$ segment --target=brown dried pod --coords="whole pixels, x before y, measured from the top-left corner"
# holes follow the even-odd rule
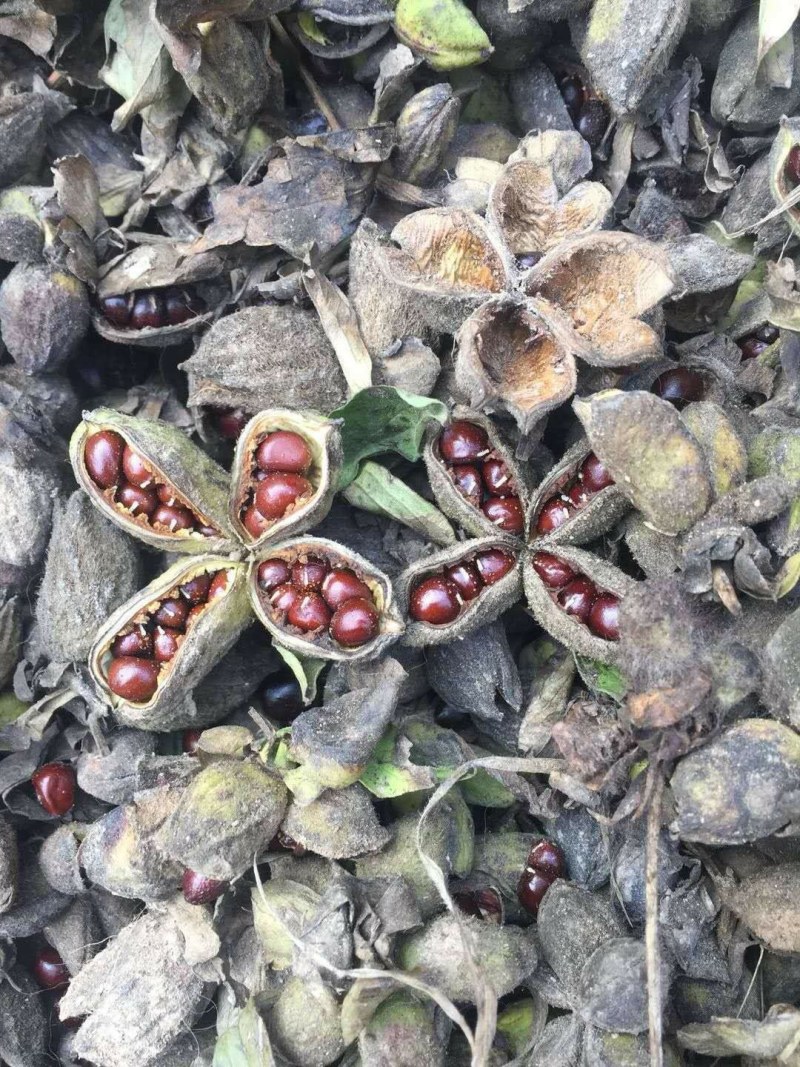
[[[17,840],[16,834],[11,824],[4,816],[0,815],[0,913],[5,912],[13,906],[17,892],[18,860]]]
[[[229,479],[227,474],[177,428],[165,422],[124,415],[111,409],[100,408],[85,415],[70,441],[70,457],[77,481],[97,508],[118,525],[153,547],[180,553],[230,552],[235,536],[228,520]],[[125,471],[117,464],[118,438],[130,448],[152,473],[152,479],[137,474],[137,482],[144,482],[151,503],[144,503],[154,518],[153,522],[135,501],[132,508],[124,508],[118,498],[118,488],[125,483]],[[87,450],[94,435],[109,432],[113,435],[97,461],[91,460],[94,478],[87,463]],[[154,487],[163,487],[170,504],[157,500],[172,510],[165,512],[151,506]],[[169,526],[156,520],[160,513],[171,522]],[[102,462],[108,465],[101,471],[98,465]]]
[[[21,602],[17,596],[12,596],[0,603],[0,690],[4,687],[11,677],[21,654],[22,631]]]
[[[618,604],[635,585],[634,581],[611,564],[578,548],[559,545],[547,553],[548,561],[540,560],[543,553],[530,549],[523,558],[523,578],[526,597],[532,613],[541,626],[558,640],[576,653],[604,662],[614,662],[618,655]],[[552,558],[563,566],[557,574],[545,571],[547,582],[540,575],[543,562],[549,564]],[[609,634],[609,640],[600,634]]]
[[[445,643],[455,640],[496,619],[520,599],[522,587],[518,542],[494,536],[463,542],[417,561],[395,579],[395,591],[399,608],[407,622],[403,642],[413,647]],[[492,574],[492,582],[483,582],[480,559],[487,560],[487,575]],[[437,606],[443,618],[443,622],[427,622],[424,616],[437,617]],[[432,605],[426,606],[423,601],[427,582],[431,587],[428,598]],[[499,571],[507,570],[495,579],[499,563]],[[452,581],[453,574],[462,587]]]
[[[448,83],[440,83],[424,89],[414,95],[403,108],[396,121],[397,144],[393,159],[394,174],[399,178],[419,185],[425,185],[440,170],[445,154],[456,131],[462,103]]]
[[[700,401],[688,405],[682,412],[681,419],[700,446],[706,459],[712,491],[715,498],[722,496],[746,480],[748,469],[748,458],[747,451],[735,428],[722,407],[710,401]]]
[[[46,264],[19,263],[13,268],[0,286],[0,326],[4,343],[15,362],[28,374],[55,370],[71,357],[89,329],[89,305],[86,286],[73,275]]]
[[[347,600],[325,598],[324,591],[300,578],[299,587],[291,585],[295,592],[294,604],[290,607],[281,599],[281,585],[265,592],[259,585],[259,566],[251,567],[248,592],[256,615],[280,645],[302,655],[325,659],[365,660],[376,658],[403,633],[403,622],[395,604],[391,583],[387,577],[363,557],[335,542],[323,538],[305,537],[275,545],[265,546],[261,552],[262,559],[282,561],[289,568],[301,568],[309,562],[321,566],[323,579],[339,571],[346,571],[369,590],[371,601],[365,592]],[[364,623],[357,633],[347,635],[347,643],[334,638],[340,613],[354,601],[361,605]],[[297,618],[301,625],[293,625],[292,618]]]

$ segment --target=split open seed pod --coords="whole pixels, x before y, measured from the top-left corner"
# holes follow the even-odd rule
[[[492,622],[519,600],[522,592],[522,580],[518,555],[519,545],[512,539],[499,537],[495,535],[459,543],[416,562],[395,579],[395,590],[399,609],[407,620],[403,643],[416,647],[450,642]],[[411,608],[412,598],[417,587],[428,578],[444,576],[448,568],[464,566],[467,580],[477,574],[480,585],[472,599],[466,599],[459,593],[460,611],[453,621],[438,625],[416,619]],[[486,585],[480,575],[480,559],[486,552],[504,553],[508,561],[508,570],[498,580]]]
[[[783,117],[769,157],[770,179],[770,188],[777,205],[782,205],[790,195],[798,191],[798,182],[792,171],[797,171],[797,158],[800,154],[800,119]],[[782,217],[787,221],[796,234],[800,233],[800,202],[786,208]]]
[[[328,567],[349,569],[368,588],[378,617],[375,636],[361,644],[350,647],[334,639],[329,628],[336,626],[337,611],[327,612],[327,621],[314,630],[304,631],[291,624],[284,609],[258,587],[258,567],[252,567],[249,578],[249,594],[254,612],[279,645],[299,654],[321,659],[356,661],[376,658],[403,633],[403,621],[395,603],[393,589],[388,577],[363,557],[335,542],[323,538],[305,537],[274,545],[264,546],[260,554],[262,559],[281,560],[289,566],[312,559],[324,561]]]
[[[536,552],[531,550],[524,555],[522,570],[525,593],[531,611],[537,622],[555,638],[574,652],[602,662],[612,663],[618,658],[619,641],[607,640],[593,633],[588,622],[582,622],[576,615],[567,613],[559,598],[566,587],[552,587],[545,584],[534,566]],[[616,567],[592,554],[571,546],[550,546],[547,551],[572,570],[577,578],[586,578],[595,588],[598,594],[610,594],[620,600],[635,586],[635,582]]]
[[[233,645],[251,619],[247,590],[247,569],[245,565],[208,556],[176,563],[117,610],[100,630],[89,656],[89,667],[95,682],[121,723],[142,729],[161,731],[187,726],[208,725],[187,713],[191,721],[176,721],[176,708]],[[209,575],[214,583],[221,574],[214,592],[179,626],[168,627],[156,617],[166,602],[173,602],[180,597],[180,588],[201,575]],[[116,655],[112,647],[118,638],[139,634],[147,645],[147,635],[154,635],[157,629],[167,630],[177,646],[170,659],[162,662],[152,656]]]
[[[393,14],[393,7],[384,0],[360,0],[355,4],[339,2],[335,0],[304,0],[297,6],[297,13],[287,16],[287,25],[291,33],[310,54],[323,58],[338,59],[358,55],[375,45],[389,31]]]
[[[98,509],[123,529],[155,548],[178,553],[227,553],[232,550],[235,536],[227,518],[229,491],[228,474],[176,428],[164,422],[123,415],[115,410],[102,408],[86,414],[74,433],[70,443],[70,456],[76,479]],[[140,511],[124,507],[120,501],[116,482],[104,487],[94,480],[87,465],[87,442],[100,431],[112,431],[140,456],[152,472],[154,485],[169,489],[176,505],[192,514],[192,525],[187,528],[159,524]]]
[[[267,542],[277,540],[299,530],[304,530],[321,521],[328,514],[336,489],[336,480],[342,460],[341,440],[335,422],[310,413],[271,408],[254,416],[247,424],[238,438],[232,469],[229,520],[239,539],[256,552]],[[310,464],[301,476],[309,486],[284,513],[281,517],[254,525],[252,521],[246,522],[246,516],[254,506],[254,494],[258,486],[259,469],[255,459],[258,448],[265,438],[276,431],[286,431],[301,436],[310,453]]]

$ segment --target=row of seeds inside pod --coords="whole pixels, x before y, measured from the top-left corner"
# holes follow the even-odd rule
[[[201,573],[169,591],[163,599],[117,635],[111,645],[111,657],[107,672],[107,683],[112,692],[125,700],[140,703],[148,702],[157,690],[162,672],[173,659],[187,633],[211,602],[224,595],[229,585],[228,570],[219,570],[214,573]]]
[[[449,624],[457,618],[468,603],[478,598],[485,588],[496,583],[512,570],[516,562],[512,554],[499,548],[488,548],[472,554],[434,574],[430,574],[420,579],[412,588],[409,599],[409,613],[415,621],[437,626]]]
[[[308,475],[313,463],[312,453],[307,441],[299,434],[291,431],[279,430],[265,435],[254,451],[254,466],[251,473],[252,488],[243,505],[240,515],[242,524],[255,540],[264,535],[275,522],[304,503],[313,495],[314,489]]]
[[[500,529],[508,533],[520,535],[524,528],[524,517],[522,505],[510,471],[504,461],[494,453],[487,433],[482,427],[464,420],[455,420],[445,427],[439,437],[439,451],[457,490],[471,506],[482,511],[485,516]]]
[[[142,456],[126,442],[122,435],[112,430],[102,430],[88,437],[84,449],[84,461],[88,474],[97,487],[106,491],[113,491],[114,502],[135,516],[144,516],[149,524],[156,528],[164,528],[172,532],[184,530],[210,537],[218,536],[218,531],[212,527],[204,525],[202,519],[180,502],[171,486],[156,481],[154,474]]]
[[[597,493],[614,484],[613,478],[596,455],[590,452],[581,465],[576,477],[565,485],[562,491],[544,502],[536,519],[535,529],[537,534],[543,536],[551,533],[566,523],[577,511],[584,507]]]
[[[326,633],[338,644],[347,648],[360,647],[377,638],[380,627],[380,614],[371,589],[351,568],[333,565],[321,556],[303,554],[291,563],[279,557],[266,559],[258,566],[257,583],[270,612],[280,625],[287,624],[305,634]]]
[[[556,602],[566,613],[587,626],[592,634],[607,641],[619,640],[619,597],[600,589],[586,576],[579,573],[565,561],[548,552],[537,552],[533,557],[532,563],[535,571]]]
[[[121,329],[138,330],[148,328],[159,328],[181,324],[203,314],[206,310],[205,303],[197,294],[178,287],[169,287],[162,290],[154,289],[123,294],[113,294],[100,299],[99,308],[104,318],[112,325]]]

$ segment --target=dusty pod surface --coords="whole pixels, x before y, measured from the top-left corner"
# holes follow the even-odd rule
[[[372,659],[379,655],[403,634],[403,621],[395,603],[392,585],[387,576],[361,556],[332,541],[322,538],[306,537],[263,548],[260,561],[250,567],[249,594],[255,613],[276,641],[295,652],[324,659]]]

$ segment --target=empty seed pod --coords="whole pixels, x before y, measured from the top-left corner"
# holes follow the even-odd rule
[[[301,977],[293,976],[287,980],[270,1012],[268,1026],[269,1032],[277,1047],[290,1062],[315,1067],[325,1067],[339,1058],[344,1050],[345,1044],[342,1032],[340,1004],[334,992],[321,982],[310,982]],[[313,1018],[313,1026],[307,1025]]]
[[[77,481],[100,511],[125,530],[151,546],[171,552],[194,553],[229,552],[234,535],[228,521],[229,482],[227,474],[181,431],[166,422],[126,416],[110,409],[98,409],[85,415],[70,441],[70,457]]]
[[[336,480],[342,457],[339,433],[334,422],[305,412],[274,409],[261,412],[249,421],[239,436],[233,464],[230,500],[230,523],[244,543],[257,551],[268,540],[276,540],[300,529],[306,529],[322,520],[329,511],[336,488]]]
[[[357,783],[341,790],[328,790],[306,806],[291,804],[281,827],[282,832],[308,850],[330,859],[347,859],[364,854],[378,851],[388,843],[391,835],[389,830],[381,826],[369,795],[363,787]]]
[[[296,16],[291,14],[287,20],[292,33],[307,51],[323,59],[339,59],[358,55],[370,49],[380,41],[390,29],[389,12],[384,4],[380,3],[374,6],[383,9],[381,13],[386,21],[379,21],[371,25],[358,22],[352,24],[349,18],[338,17],[335,21],[328,17],[319,17],[310,11],[302,12]],[[308,3],[308,7],[317,7]]]
[[[357,660],[374,659],[403,633],[403,622],[394,600],[392,586],[388,578],[364,558],[336,543],[322,538],[307,537],[261,548],[261,563],[252,567],[249,579],[249,594],[255,613],[279,644],[298,653],[319,658]]]
[[[494,620],[519,600],[522,592],[522,584],[517,545],[508,539],[490,537],[482,538],[439,551],[414,563],[394,581],[398,607],[406,620],[404,643],[415,647],[453,641]]]
[[[636,583],[616,567],[593,555],[573,547],[547,545],[539,549],[533,545],[523,557],[523,579],[526,597],[531,611],[537,622],[555,638],[576,653],[604,662],[614,662],[619,653],[619,604]]]
[[[397,992],[381,1003],[359,1035],[358,1050],[363,1067],[422,1067],[444,1067],[446,1051],[443,1028],[437,1024],[434,1005],[430,1001],[419,999],[410,992]]]
[[[398,178],[424,186],[440,170],[445,154],[456,131],[461,108],[460,99],[454,95],[451,85],[440,83],[421,90],[410,99],[398,116],[396,126],[397,144],[393,158],[394,173]]]
[[[158,731],[209,724],[197,720],[198,708],[187,710],[188,721],[176,722],[176,708],[233,645],[251,619],[247,593],[247,570],[243,565],[209,557],[199,557],[175,564],[119,608],[99,630],[89,656],[89,668],[100,692],[112,707],[118,720],[123,724]],[[184,592],[189,587],[201,586],[203,599],[190,600]],[[210,713],[216,715],[216,708],[211,704]]]
[[[28,374],[53,371],[68,360],[86,335],[89,325],[89,305],[85,284],[72,275],[45,264],[19,263],[12,269],[0,286],[0,326],[4,343],[15,362]]]

